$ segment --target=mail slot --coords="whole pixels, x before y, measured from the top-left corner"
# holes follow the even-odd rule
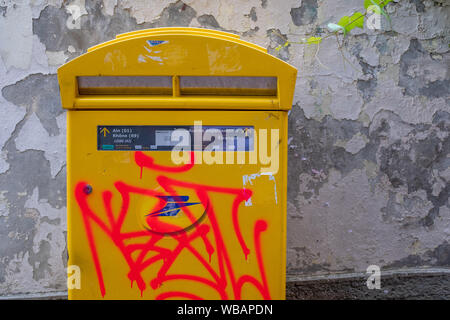
[[[69,269],[78,272],[68,275],[68,296],[72,299],[285,299],[287,153],[287,114],[291,107],[297,71],[294,67],[268,54],[266,49],[242,40],[233,34],[212,30],[192,28],[160,28],[120,34],[113,40],[90,48],[88,52],[60,67],[58,73],[62,105],[67,111],[67,188]]]

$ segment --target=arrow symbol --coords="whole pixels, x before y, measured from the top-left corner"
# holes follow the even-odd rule
[[[111,132],[105,127],[99,131],[101,132],[99,133],[103,133],[104,137],[106,137],[106,134]]]

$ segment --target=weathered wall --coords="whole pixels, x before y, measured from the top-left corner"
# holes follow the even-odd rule
[[[137,0],[72,1],[52,0],[1,0],[0,6],[0,295],[64,291],[66,286],[65,129],[65,114],[60,107],[56,70],[58,66],[86,51],[88,47],[113,38],[116,34],[137,29],[168,26],[185,26],[215,28],[239,34],[244,39],[268,48],[269,52],[295,65],[300,70],[289,124],[288,251],[288,273],[300,276],[349,272],[363,272],[373,263],[384,269],[435,267],[450,267],[450,209],[449,205],[450,177],[450,76],[449,72],[450,4],[448,0],[427,1],[407,0],[395,1],[387,7],[392,19],[392,31],[384,22],[382,30],[358,30],[344,41],[344,61],[334,38],[325,39],[316,53],[316,46],[305,46],[292,43],[278,51],[274,48],[288,40],[294,42],[321,32],[328,22],[335,22],[341,17],[363,9],[363,0],[250,0],[246,1],[168,0],[155,1]],[[78,6],[81,17],[73,22],[69,11],[72,5]]]

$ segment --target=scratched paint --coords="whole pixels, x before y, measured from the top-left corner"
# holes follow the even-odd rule
[[[256,178],[264,177],[267,176],[269,181],[273,181],[274,187],[274,192],[273,190],[275,204],[278,204],[278,198],[277,194],[276,181],[274,175],[270,172],[261,172],[263,173],[258,173],[246,175],[243,176],[243,188],[247,185],[252,185],[256,182]],[[253,206],[251,197],[246,201],[245,202],[245,206]]]
[[[158,63],[159,65],[163,65],[163,60],[167,58],[165,58],[155,54],[161,53],[161,50],[154,50],[155,47],[169,43],[169,41],[161,40],[148,40],[144,46],[144,49],[148,52],[142,54],[138,56],[138,61],[142,63],[146,63],[150,61],[154,61]]]

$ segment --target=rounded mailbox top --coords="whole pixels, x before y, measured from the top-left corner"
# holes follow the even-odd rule
[[[115,39],[89,48],[88,52],[58,68],[58,75],[63,109],[125,109],[129,108],[148,109],[184,108],[193,109],[287,110],[291,108],[297,72],[295,68],[283,61],[267,53],[265,48],[242,40],[236,35],[220,31],[196,28],[156,28],[120,34]]]

